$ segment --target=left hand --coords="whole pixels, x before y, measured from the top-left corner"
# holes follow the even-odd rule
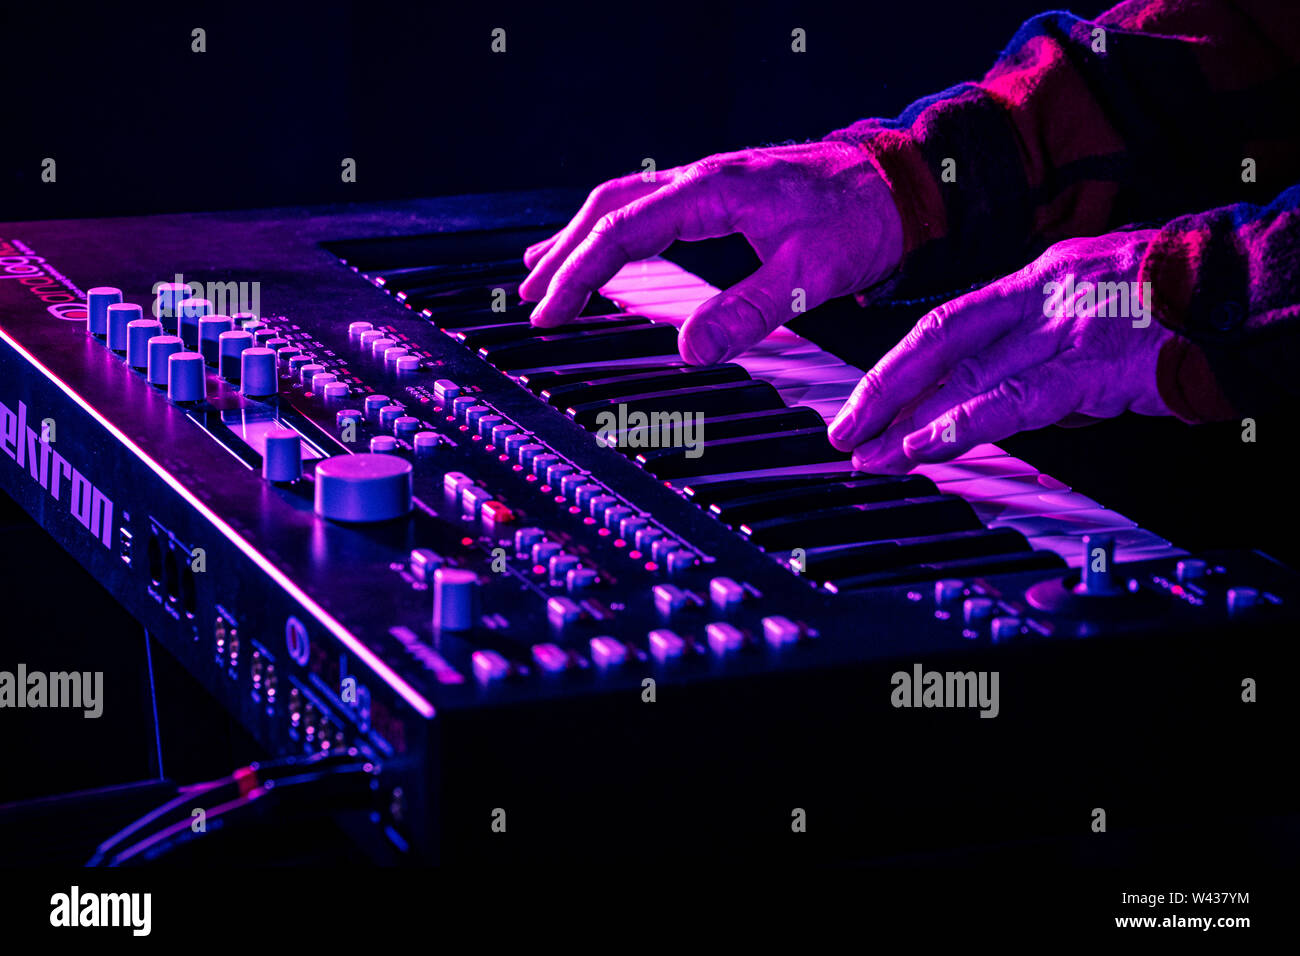
[[[1106,418],[1131,410],[1145,415],[1171,415],[1156,386],[1157,356],[1173,333],[1152,319],[1149,289],[1133,302],[1140,262],[1154,229],[1066,240],[1051,247],[1025,269],[944,304],[922,317],[908,334],[864,376],[830,427],[831,442],[840,450],[853,450],[855,468],[874,473],[905,473],[919,463],[949,460],[977,445],[1079,416]]]

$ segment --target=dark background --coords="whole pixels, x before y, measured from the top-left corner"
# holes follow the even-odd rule
[[[558,186],[584,187],[636,169],[649,156],[662,168],[748,145],[816,138],[865,116],[895,115],[913,99],[984,73],[1023,19],[1053,5],[1037,0],[973,4],[961,2],[641,3],[312,3],[16,3],[0,11],[0,68],[5,76],[0,158],[0,220],[102,216],[378,199]],[[357,183],[341,183],[342,158],[357,159]],[[42,158],[57,160],[57,183],[40,182]],[[207,53],[191,53],[191,29],[206,29]],[[507,53],[490,52],[491,30],[507,30]],[[791,29],[807,30],[807,53],[791,52]],[[1106,4],[1084,3],[1074,12],[1092,16]]]

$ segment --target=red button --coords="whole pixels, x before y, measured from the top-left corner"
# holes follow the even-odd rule
[[[487,519],[497,523],[504,523],[512,521],[514,517],[513,513],[507,506],[500,502],[496,501],[491,501],[484,503],[481,507],[481,514]]]

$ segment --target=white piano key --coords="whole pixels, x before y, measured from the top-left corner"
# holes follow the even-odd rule
[[[1060,493],[1070,491],[1070,487],[1050,476],[1041,473],[1004,475],[935,482],[941,491],[959,495],[971,501],[993,501],[1015,496],[1048,492]]]
[[[1185,553],[1154,533],[1138,528],[1106,532],[1115,539],[1115,559],[1117,563],[1132,560],[1147,560],[1154,557],[1171,556],[1177,553]],[[1057,535],[1027,536],[1030,545],[1036,549],[1049,550],[1059,554],[1071,568],[1081,567],[1085,557],[1081,534],[1075,535]],[[1130,555],[1143,555],[1139,558],[1127,557]]]
[[[830,383],[816,383],[778,387],[778,392],[787,404],[805,404],[816,402],[836,401],[842,405],[852,393],[853,382],[832,382]]]
[[[911,472],[926,476],[937,482],[948,482],[987,477],[1006,477],[1038,474],[1037,469],[1020,460],[1008,455],[999,457],[979,459],[957,459],[950,462],[918,465]]]
[[[1063,493],[1025,494],[996,499],[967,499],[982,522],[991,527],[1014,518],[1052,516],[1074,511],[1095,510],[1104,510],[1097,502],[1081,494],[1067,492]]]
[[[1013,518],[997,522],[998,526],[1014,528],[1029,537],[1039,537],[1061,535],[1078,535],[1108,532],[1136,528],[1136,523],[1117,513],[1103,508],[1061,514]]]

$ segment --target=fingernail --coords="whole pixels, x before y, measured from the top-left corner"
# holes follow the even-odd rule
[[[908,434],[903,441],[904,454],[911,458],[922,456],[930,452],[938,441],[940,427],[936,421],[926,427]]]
[[[698,364],[704,365],[715,364],[722,361],[727,352],[729,345],[722,330],[714,327],[707,327],[701,330],[697,330],[688,343],[688,347]]]
[[[869,471],[871,465],[882,450],[883,446],[882,439],[877,438],[858,446],[854,451],[852,457],[852,463],[855,468],[862,471]]]
[[[833,441],[842,441],[848,437],[849,427],[849,421],[851,417],[851,411],[846,406],[836,415],[831,424],[828,431],[829,438]]]

